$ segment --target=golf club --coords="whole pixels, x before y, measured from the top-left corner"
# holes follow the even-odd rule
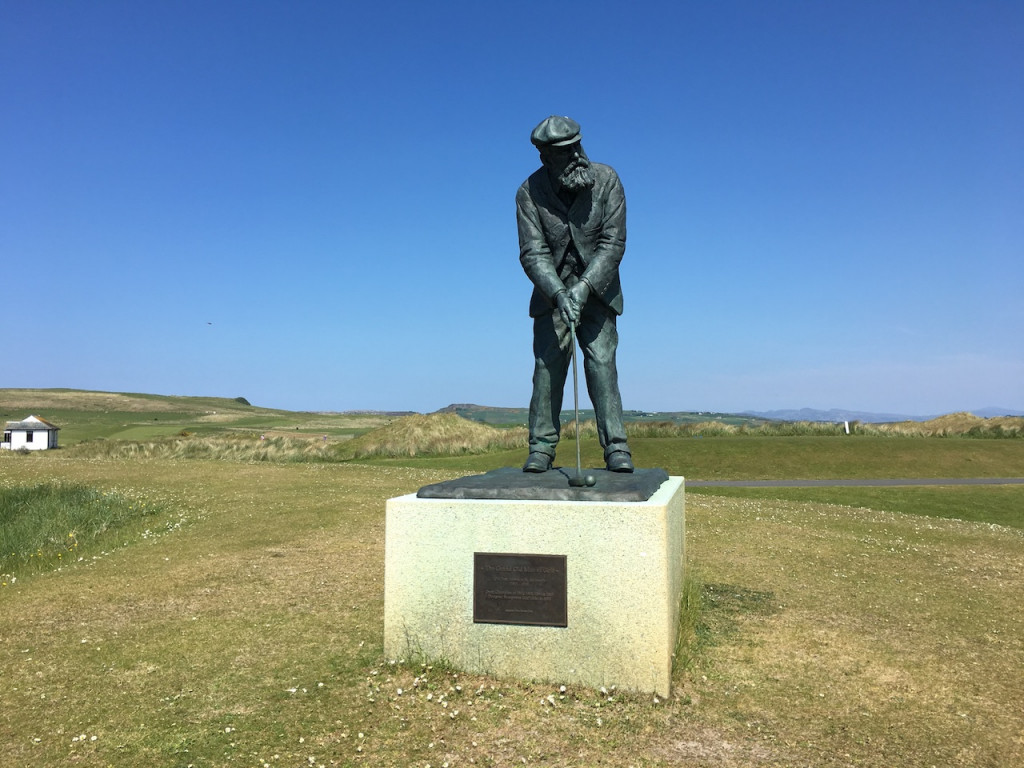
[[[596,483],[596,478],[592,475],[583,476],[581,464],[580,432],[579,419],[578,394],[577,353],[576,348],[577,344],[575,330],[575,323],[571,323],[570,327],[572,351],[572,362],[575,430],[576,454],[576,474],[568,479],[570,487],[593,487]]]

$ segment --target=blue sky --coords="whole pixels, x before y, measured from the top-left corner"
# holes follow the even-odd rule
[[[1024,408],[1024,3],[983,0],[651,2],[283,2],[217,0],[57,2],[0,0],[0,255],[4,277],[0,387],[57,387],[248,398],[255,405],[301,410],[396,409],[431,411],[454,402],[525,407],[530,395],[530,285],[518,262],[513,193],[538,164],[529,131],[550,113],[580,121],[587,154],[616,168],[625,185],[629,213],[618,367],[626,409],[735,411],[804,407],[928,414],[995,406]]]

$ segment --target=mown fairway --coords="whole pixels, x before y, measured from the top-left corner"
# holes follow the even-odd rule
[[[0,483],[7,486],[62,478],[144,499],[167,511],[141,521],[134,542],[0,588],[0,746],[4,765],[162,766],[457,765],[666,765],[1007,766],[1024,762],[1020,714],[1024,709],[1024,635],[1019,602],[1024,590],[1024,537],[1021,530],[824,504],[688,495],[689,566],[703,580],[705,608],[693,665],[677,672],[674,695],[664,702],[651,697],[459,675],[451,670],[394,664],[381,657],[384,500],[461,472],[456,470],[365,465],[78,459],[56,452],[46,456],[0,455]]]

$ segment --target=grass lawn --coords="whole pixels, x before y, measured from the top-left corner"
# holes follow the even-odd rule
[[[1001,525],[1024,529],[1024,485],[995,485],[991,486],[959,486],[804,488],[692,488],[689,493],[711,496],[754,499],[766,499],[810,502],[867,508],[921,516],[956,519]]]
[[[838,489],[836,498],[771,498],[691,492],[686,500],[689,567],[703,582],[704,608],[692,665],[677,672],[672,697],[656,701],[652,696],[461,675],[456,670],[395,665],[382,657],[384,501],[497,461],[518,464],[519,454],[368,464],[285,464],[198,460],[110,460],[55,453],[49,457],[0,454],[0,487],[62,481],[114,492],[160,509],[105,548],[100,544],[77,562],[0,586],[0,763],[13,765],[150,766],[511,766],[1004,766],[1024,764],[1021,728],[1024,709],[1024,532],[1015,528],[907,514],[891,508],[892,498],[867,499],[874,508],[841,505],[862,489]],[[670,467],[720,468],[725,477],[741,470],[735,452],[703,445],[675,459],[654,439],[636,446],[648,466],[661,456]],[[979,445],[1018,441],[961,441],[989,471],[1015,456]],[[966,488],[951,505],[984,507],[990,488]],[[915,475],[928,460],[904,456],[905,475]],[[860,472],[877,470],[865,450]]]

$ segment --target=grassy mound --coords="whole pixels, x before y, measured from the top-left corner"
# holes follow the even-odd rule
[[[415,414],[398,419],[389,424],[349,441],[339,449],[339,454],[354,458],[383,457],[407,457],[425,455],[456,455],[481,453],[525,447],[527,443],[527,432],[526,428],[499,429],[463,418],[451,413]]]

